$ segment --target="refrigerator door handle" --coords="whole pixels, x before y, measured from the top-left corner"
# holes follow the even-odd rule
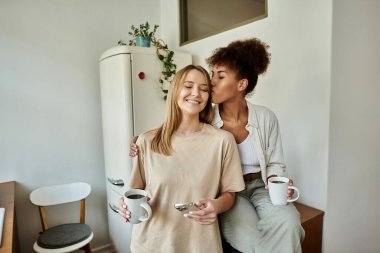
[[[109,203],[108,206],[109,204],[110,209],[116,213],[119,213],[119,210],[117,206],[113,204]]]
[[[107,178],[110,183],[117,186],[122,186],[120,187],[124,186],[124,181],[121,179],[117,179]]]

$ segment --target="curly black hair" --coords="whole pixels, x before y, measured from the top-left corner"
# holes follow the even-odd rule
[[[237,78],[241,79],[246,78],[248,81],[248,85],[246,90],[246,94],[252,92],[256,86],[258,78],[258,75],[265,73],[270,62],[270,53],[268,52],[269,46],[265,43],[256,38],[252,38],[245,40],[240,40],[232,42],[226,47],[217,48],[210,57],[206,59],[207,64],[211,67],[218,65],[225,65],[233,70],[237,71]]]

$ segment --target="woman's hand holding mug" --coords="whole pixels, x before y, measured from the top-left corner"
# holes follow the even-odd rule
[[[268,180],[269,193],[271,201],[273,205],[286,205],[287,203],[296,201],[300,196],[300,193],[297,187],[291,185],[294,183],[290,183],[290,179],[289,179],[285,177],[269,177]],[[290,198],[289,200],[289,195],[293,193],[289,190],[293,190],[297,192],[297,196],[294,198]]]
[[[293,188],[289,188],[287,192],[287,199],[290,200],[291,200],[294,194],[294,192]],[[265,189],[269,190],[267,189],[269,189],[268,183],[269,179],[273,177],[277,177],[277,175],[271,175],[271,176],[267,178],[267,186],[266,184]],[[289,178],[289,182],[288,184],[289,186],[293,186],[293,180]]]
[[[147,192],[143,190],[139,189],[131,189],[124,193],[124,197],[119,199],[119,215],[124,218],[125,221],[133,224],[137,224],[141,222],[149,220],[152,216],[152,212],[151,208],[148,203],[149,198]]]
[[[118,214],[126,221],[124,222],[128,222],[130,217],[130,212],[127,207],[124,201],[124,197],[120,197],[118,202],[119,206],[119,209]]]

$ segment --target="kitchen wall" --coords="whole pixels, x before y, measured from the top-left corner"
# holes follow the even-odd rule
[[[130,25],[147,21],[160,24],[160,2],[152,0],[110,0],[106,1],[92,0],[75,1],[71,0],[59,1],[37,0],[33,1],[21,0],[0,0],[0,182],[13,180],[17,181],[16,194],[16,211],[21,252],[32,252],[32,245],[41,228],[37,209],[30,202],[28,197],[30,192],[39,186],[78,181],[88,182],[92,187],[92,192],[87,202],[87,222],[93,229],[95,234],[92,245],[94,249],[109,244],[106,210],[107,206],[105,184],[99,86],[98,59],[103,51],[117,44],[118,40],[127,38]],[[56,216],[74,216],[66,211],[60,208],[53,210]]]
[[[380,242],[379,238],[380,216],[379,210],[380,202],[380,159],[379,155],[380,145],[380,52],[379,48],[380,42],[380,15],[380,1],[364,0],[359,1],[351,0],[333,0],[333,7],[331,103],[330,143],[328,181],[328,186],[325,245],[326,252],[342,253],[347,252],[380,252]]]

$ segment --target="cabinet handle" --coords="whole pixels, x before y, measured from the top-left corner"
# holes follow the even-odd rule
[[[120,212],[119,211],[118,207],[116,205],[109,203],[109,207],[112,208],[110,209],[116,213]]]
[[[117,179],[107,178],[110,183],[117,186],[122,186],[120,187],[124,186],[124,181],[121,179]]]

